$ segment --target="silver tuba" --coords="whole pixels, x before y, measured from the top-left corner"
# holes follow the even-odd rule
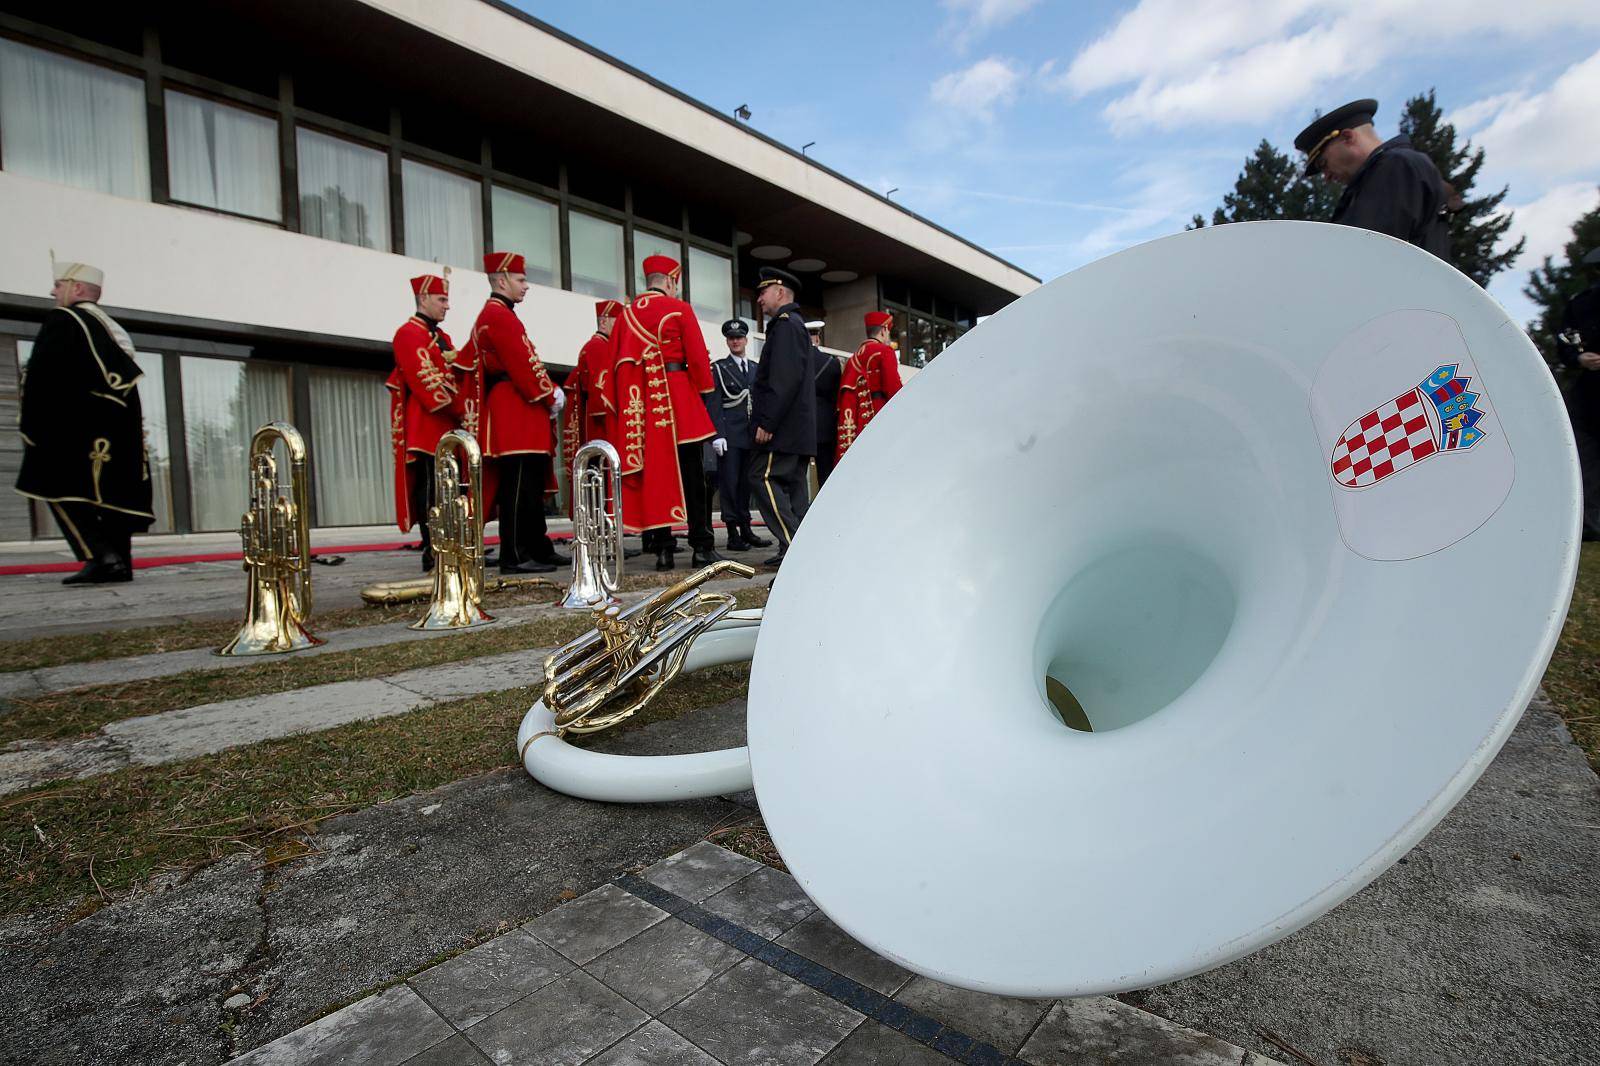
[[[620,460],[614,446],[602,440],[593,440],[579,448],[573,460],[572,483],[574,524],[573,579],[560,606],[573,609],[589,609],[617,602],[616,595],[622,573],[623,555],[620,490]]]

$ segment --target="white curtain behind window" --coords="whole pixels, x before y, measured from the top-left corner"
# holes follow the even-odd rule
[[[402,161],[403,202],[405,226],[406,255],[471,270],[481,268],[483,223],[481,183],[447,171],[406,159]]]
[[[149,533],[167,533],[173,530],[171,491],[171,459],[167,436],[168,426],[164,385],[164,365],[162,356],[158,353],[136,352],[134,358],[143,375],[137,385],[143,419],[143,428],[153,492],[153,512],[156,520],[149,528]]]
[[[621,298],[624,294],[624,279],[625,275],[623,227],[619,224],[571,210],[569,214],[569,225],[572,291],[600,298]]]
[[[140,78],[0,38],[0,153],[7,171],[28,177],[139,199],[150,198],[148,147],[143,82]]]
[[[493,250],[519,253],[525,256],[527,277],[531,283],[559,288],[559,243],[558,210],[554,203],[495,186],[492,190]]]
[[[242,109],[170,90],[165,95],[171,194],[174,200],[274,221],[282,220],[279,177],[278,126],[276,120]]]
[[[386,251],[390,248],[389,206],[387,158],[383,152],[308,129],[297,129],[297,163],[302,233]]]
[[[313,452],[314,480],[319,525],[387,524],[394,516],[393,463],[389,431],[389,400],[382,376],[367,373],[314,369],[310,371],[310,393],[314,434]]]
[[[700,318],[715,322],[727,321],[732,315],[732,263],[728,257],[691,246],[688,256],[688,272],[692,306]]]
[[[184,356],[180,362],[186,440],[195,530],[200,531],[236,529],[248,500],[247,456],[251,438],[262,425],[275,420],[292,421],[289,369],[236,361]],[[280,479],[287,485],[288,472],[280,469]]]

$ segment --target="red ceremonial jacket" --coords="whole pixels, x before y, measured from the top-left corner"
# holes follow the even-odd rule
[[[597,439],[610,440],[610,420],[614,413],[610,408],[611,342],[606,335],[596,332],[583,345],[574,368],[563,384],[567,402],[561,416],[562,452],[570,477],[572,462],[579,448],[586,442]],[[569,513],[573,503],[569,497]]]
[[[855,439],[882,408],[902,387],[896,351],[886,344],[870,340],[863,343],[846,363],[842,373],[838,397],[838,426],[836,458],[841,459]]]
[[[551,417],[556,386],[543,365],[511,303],[492,295],[478,316],[472,334],[487,391],[487,403],[480,413],[482,454],[494,458],[523,454],[553,454],[555,441]]]
[[[401,531],[408,531],[414,523],[427,519],[419,511],[423,488],[410,465],[415,454],[433,456],[441,436],[465,422],[471,403],[476,375],[476,359],[472,352],[457,353],[448,335],[421,315],[414,315],[397,330],[393,342],[395,366],[386,383],[391,392],[391,439],[394,456],[396,520]]]
[[[712,438],[716,433],[703,397],[714,389],[708,351],[691,305],[652,289],[638,295],[624,310],[611,334],[611,405],[616,414],[610,421],[611,439],[622,461],[624,530],[634,532],[687,520],[676,446]]]

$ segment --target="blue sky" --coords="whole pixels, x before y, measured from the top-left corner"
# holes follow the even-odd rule
[[[1262,136],[1285,149],[1313,113],[1365,95],[1379,98],[1378,131],[1391,136],[1404,98],[1433,87],[1448,117],[1488,153],[1480,186],[1508,184],[1518,233],[1528,236],[1529,252],[1490,289],[1522,321],[1532,313],[1519,288],[1543,254],[1559,250],[1574,219],[1600,199],[1600,0],[1363,0],[1131,0],[1125,3],[1018,0],[820,2],[783,7],[709,2],[682,5],[518,1],[530,13],[714,107],[750,106],[753,127],[796,148],[813,140],[816,159],[881,192],[898,186],[894,199],[1047,280],[1120,248],[1179,230],[1195,212],[1210,213]]]

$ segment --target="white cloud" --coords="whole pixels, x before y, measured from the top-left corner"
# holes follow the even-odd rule
[[[1504,240],[1505,245],[1513,244],[1520,238],[1527,238],[1524,251],[1512,268],[1499,274],[1491,281],[1490,290],[1517,322],[1531,322],[1539,315],[1539,308],[1521,292],[1529,272],[1538,268],[1547,254],[1561,261],[1566,242],[1570,239],[1573,223],[1582,215],[1600,204],[1600,190],[1593,181],[1558,185],[1531,202],[1503,206],[1513,214],[1513,222]]]
[[[1557,30],[1600,27],[1600,5],[1591,0],[1528,0],[1512,5],[1500,0],[1371,0],[1355,6],[1344,0],[1141,0],[1108,31],[1078,52],[1064,73],[1046,72],[1047,83],[1078,96],[1111,89],[1120,93],[1105,106],[1105,115],[1119,131],[1142,127],[1172,128],[1181,124],[1262,119],[1318,103],[1321,89],[1404,55],[1455,38],[1495,35],[1527,38]]]
[[[947,30],[958,47],[964,47],[978,36],[1012,21],[1037,5],[1038,0],[942,0],[942,5],[949,14]]]
[[[988,121],[996,108],[1007,105],[1014,100],[1022,77],[1021,71],[1010,61],[991,56],[963,69],[942,76],[930,87],[930,97],[935,102],[972,117]]]
[[[1544,92],[1507,93],[1468,105],[1452,116],[1460,132],[1471,135],[1476,145],[1485,149],[1496,170],[1536,175],[1547,180],[1583,174],[1600,175],[1600,56],[1600,51],[1566,69]]]

